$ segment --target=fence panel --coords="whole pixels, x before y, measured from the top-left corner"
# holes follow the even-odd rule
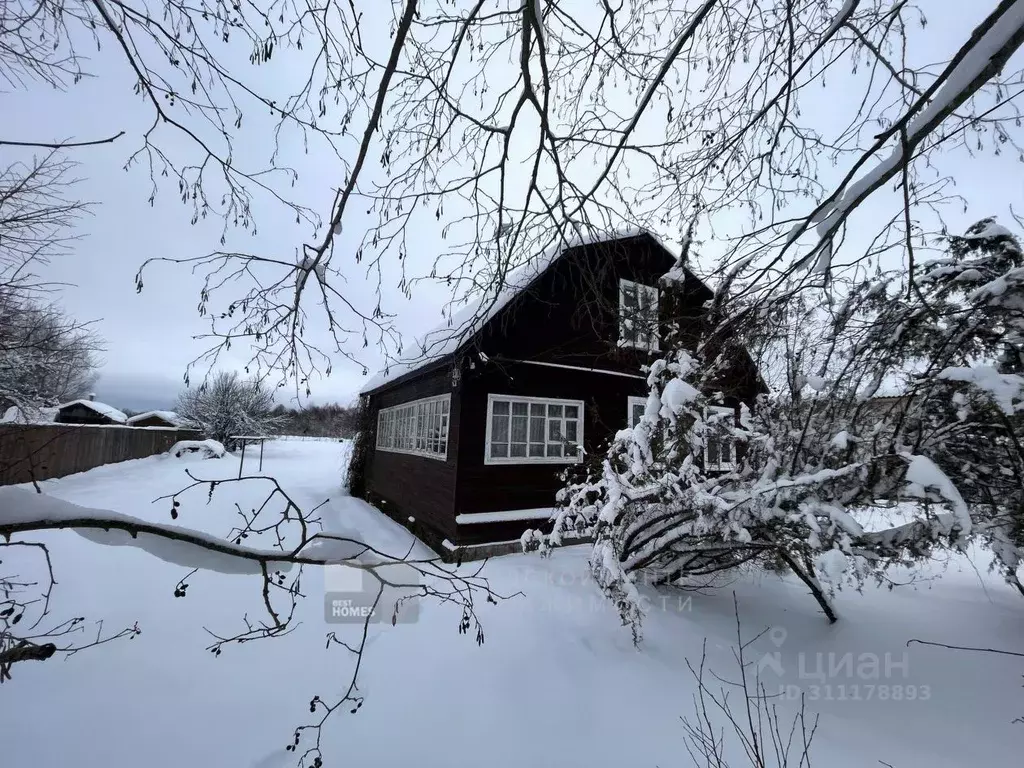
[[[57,424],[34,425],[0,424],[0,485],[6,485],[62,477],[106,464],[146,457],[167,451],[176,441],[201,439],[201,434],[194,430],[152,427],[133,427]]]

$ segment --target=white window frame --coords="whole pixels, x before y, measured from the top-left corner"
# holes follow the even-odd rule
[[[417,399],[379,410],[377,419],[376,451],[420,456],[441,461],[447,461],[451,416],[451,393],[443,395]],[[440,431],[435,435],[426,436],[435,420]],[[422,436],[419,427],[421,419],[425,423]],[[411,446],[398,446],[404,440],[410,442]],[[430,443],[438,444],[438,451],[431,448]],[[430,413],[431,406],[436,404],[434,413]],[[439,449],[443,444],[444,450]]]
[[[709,405],[704,408],[705,433],[703,455],[703,459],[705,472],[714,471],[731,471],[738,467],[736,454],[737,442],[733,437],[725,438],[721,437],[717,439],[726,439],[730,447],[731,461],[725,462],[720,461],[711,467],[708,452],[709,425],[708,416],[713,413],[726,417],[729,428],[736,427],[736,412],[734,408],[726,406]]]
[[[618,346],[639,349],[651,352],[657,352],[660,348],[659,290],[657,286],[651,286],[623,279],[619,279],[619,305]],[[653,315],[653,329],[646,339],[642,338],[638,334],[636,339],[626,338],[624,326],[627,320],[625,303],[626,293],[630,290],[635,290],[637,297],[637,311],[639,315],[642,304],[641,295],[646,295]]]
[[[579,400],[495,394],[488,394],[486,417],[486,426],[484,460],[485,465],[557,464],[575,464],[582,462],[584,439],[584,402]],[[529,405],[540,404],[547,406],[577,407],[577,433],[575,443],[579,447],[575,456],[555,456],[495,457],[491,455],[494,406],[496,402],[509,402],[509,446],[511,446],[511,418],[512,402],[523,402]],[[551,443],[549,422],[551,419],[545,411],[544,420],[544,445]],[[565,419],[563,414],[559,433],[565,434]],[[527,451],[529,454],[529,420],[527,430]]]
[[[637,405],[645,410],[648,398],[646,397],[628,396],[627,401],[627,426],[631,429],[637,425],[638,421],[633,418],[634,409]]]

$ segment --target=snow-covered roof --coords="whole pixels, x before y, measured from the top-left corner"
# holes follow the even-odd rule
[[[68,407],[76,405],[82,405],[118,423],[126,423],[128,419],[127,415],[114,407],[98,401],[85,399],[79,399],[64,403],[58,406],[58,410],[62,410]]]
[[[367,394],[401,377],[453,355],[515,298],[524,291],[568,250],[582,246],[628,239],[645,235],[649,237],[666,252],[678,259],[678,254],[650,231],[633,227],[568,238],[553,245],[527,263],[509,272],[501,288],[490,287],[484,294],[453,314],[446,322],[417,338],[414,344],[415,355],[393,363],[370,379],[360,390],[360,394]],[[678,280],[682,272],[673,267],[668,274]]]
[[[185,424],[185,420],[172,411],[162,410],[153,410],[133,416],[127,419],[127,423],[131,425],[149,418],[156,417],[176,426],[181,426]]]

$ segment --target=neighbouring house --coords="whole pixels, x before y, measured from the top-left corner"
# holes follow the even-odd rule
[[[89,399],[80,399],[59,405],[54,422],[68,424],[107,425],[115,424],[122,425],[126,424],[128,417],[121,411],[110,405],[94,400],[91,395]]]
[[[473,552],[496,551],[495,543],[516,541],[527,528],[543,527],[553,508],[562,470],[581,462],[584,453],[603,452],[616,432],[634,423],[644,411],[648,390],[642,369],[662,347],[669,331],[696,342],[711,291],[651,234],[639,231],[584,241],[546,253],[508,276],[503,290],[457,312],[450,323],[419,340],[420,358],[392,366],[369,381],[361,392],[364,410],[363,459],[358,484],[366,497],[447,555],[474,556]],[[736,419],[741,401],[750,404],[765,385],[745,350],[714,388],[720,394],[717,412]],[[705,459],[710,469],[725,470],[735,461],[734,447],[727,438],[712,443]]]
[[[189,426],[184,418],[172,411],[157,410],[138,414],[127,419],[128,426],[135,427],[153,427],[184,428]]]

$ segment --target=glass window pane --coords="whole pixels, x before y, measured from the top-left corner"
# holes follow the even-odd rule
[[[576,457],[579,453],[579,447],[574,443],[566,444],[564,452],[566,457]]]
[[[565,439],[573,442],[577,441],[577,422],[568,420],[565,423]]]
[[[508,442],[509,432],[509,417],[495,414],[492,419],[492,442]]]
[[[564,415],[566,419],[573,418],[573,419],[578,418],[578,410],[579,410],[577,406],[570,406],[566,405],[564,409]]]
[[[545,454],[545,445],[542,443],[531,443],[529,446],[529,457],[543,457]]]
[[[491,443],[491,456],[499,458],[507,457],[508,446],[504,443]]]
[[[561,418],[562,414],[562,405],[548,405],[548,418]]]
[[[527,415],[528,409],[528,403],[524,402],[512,402],[512,414],[514,415],[523,416]]]
[[[530,410],[531,416],[539,416],[543,417],[545,414],[545,405],[542,403],[531,403]]]
[[[527,434],[528,418],[525,416],[513,415],[511,418],[511,440],[514,442],[527,442]]]
[[[544,427],[545,421],[543,417],[537,418],[530,417],[530,431],[529,438],[530,442],[544,442]]]
[[[525,443],[512,443],[510,455],[513,457],[526,457],[527,453],[527,447]]]
[[[637,306],[637,286],[634,284],[629,284],[623,283],[621,286],[621,295],[622,305],[628,309],[635,309]]]
[[[494,401],[492,404],[493,414],[509,414],[509,401]]]
[[[716,466],[719,462],[719,440],[715,437],[710,437],[707,442],[707,459],[709,466]]]
[[[560,442],[562,439],[562,421],[553,419],[548,421],[549,427],[548,436],[548,440]]]
[[[560,443],[556,444],[550,443],[547,446],[547,457],[562,457],[562,444]]]

